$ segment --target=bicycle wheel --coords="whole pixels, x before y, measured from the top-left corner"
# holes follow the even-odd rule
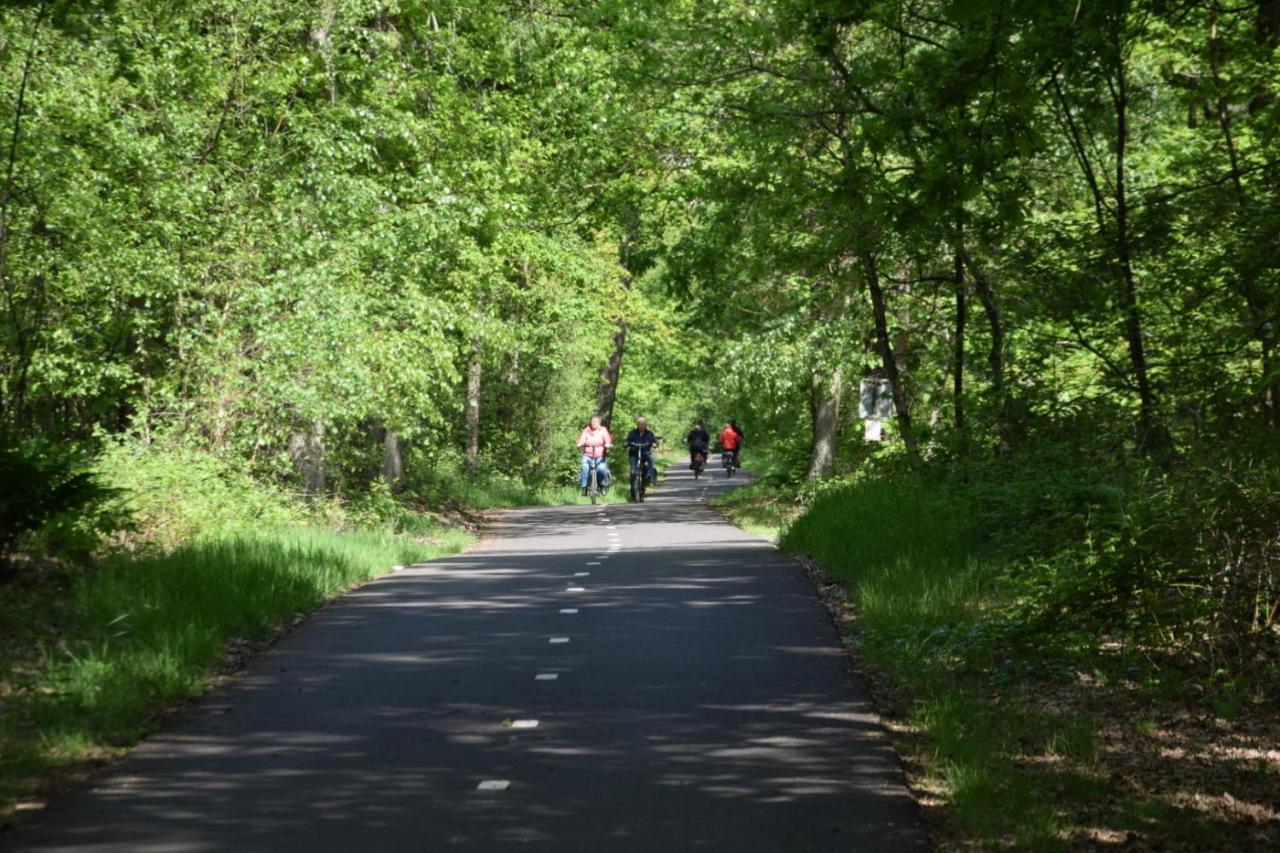
[[[598,475],[596,466],[591,466],[588,491],[592,505],[597,505],[600,493],[598,486]]]

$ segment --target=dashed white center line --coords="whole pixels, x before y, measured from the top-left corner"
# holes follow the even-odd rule
[[[566,644],[570,642],[570,638],[566,637],[552,637],[547,641],[551,644]]]
[[[581,587],[569,586],[566,591],[569,592],[585,592],[585,588]]]
[[[503,791],[508,789],[510,785],[510,780],[483,780],[477,786],[477,790],[484,791]]]
[[[540,673],[535,676],[535,681],[551,681],[558,680],[558,673]]]
[[[510,727],[514,729],[530,729],[537,728],[539,724],[538,719],[518,719],[512,721]]]
[[[562,614],[569,615],[578,614],[578,609],[576,608],[563,608],[558,611]]]
[[[600,560],[596,560],[594,561],[589,561],[585,564],[589,566],[594,566],[601,565],[601,561]]]
[[[590,572],[584,571],[580,572],[575,572],[573,577],[585,577],[590,575]]]

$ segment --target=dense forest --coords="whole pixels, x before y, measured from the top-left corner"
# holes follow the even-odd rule
[[[494,505],[573,497],[575,433],[594,412],[620,426],[643,414],[675,445],[695,418],[741,421],[759,478],[738,508],[777,511],[782,545],[848,571],[858,609],[859,558],[903,573],[907,551],[942,567],[900,593],[916,602],[864,637],[869,658],[1052,681],[1074,671],[1183,696],[1227,719],[1273,703],[1280,663],[1280,10],[1278,0],[673,0],[440,0],[182,0],[22,0],[0,10],[0,567],[11,589],[52,576],[74,586],[96,560],[151,559],[209,535],[285,521],[340,529]],[[859,398],[872,387],[890,395],[882,436],[866,428]]]

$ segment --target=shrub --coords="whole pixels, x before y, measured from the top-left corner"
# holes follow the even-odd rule
[[[14,560],[15,551],[23,541],[44,532],[49,543],[62,543],[64,551],[72,544],[85,551],[103,531],[122,522],[122,516],[108,505],[118,491],[103,484],[90,469],[87,456],[81,451],[42,441],[14,442],[0,437],[0,580],[8,579],[17,572]]]
[[[136,521],[137,531],[144,543],[169,550],[202,535],[228,535],[243,531],[305,523],[310,512],[324,512],[328,507],[307,508],[302,501],[282,489],[254,478],[241,466],[215,454],[167,441],[143,442],[136,439],[121,439],[108,444],[98,460],[97,469],[104,481],[119,489]]]

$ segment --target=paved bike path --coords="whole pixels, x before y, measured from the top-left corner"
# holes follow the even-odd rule
[[[821,604],[797,568],[768,545],[721,521],[700,499],[729,485],[723,476],[695,481],[687,471],[677,470],[643,505],[522,509],[505,512],[485,543],[466,554],[414,567],[364,586],[327,608],[257,661],[244,675],[99,776],[92,786],[0,840],[0,848],[27,851],[410,851],[518,849],[568,851],[911,851],[928,849],[898,765]]]

